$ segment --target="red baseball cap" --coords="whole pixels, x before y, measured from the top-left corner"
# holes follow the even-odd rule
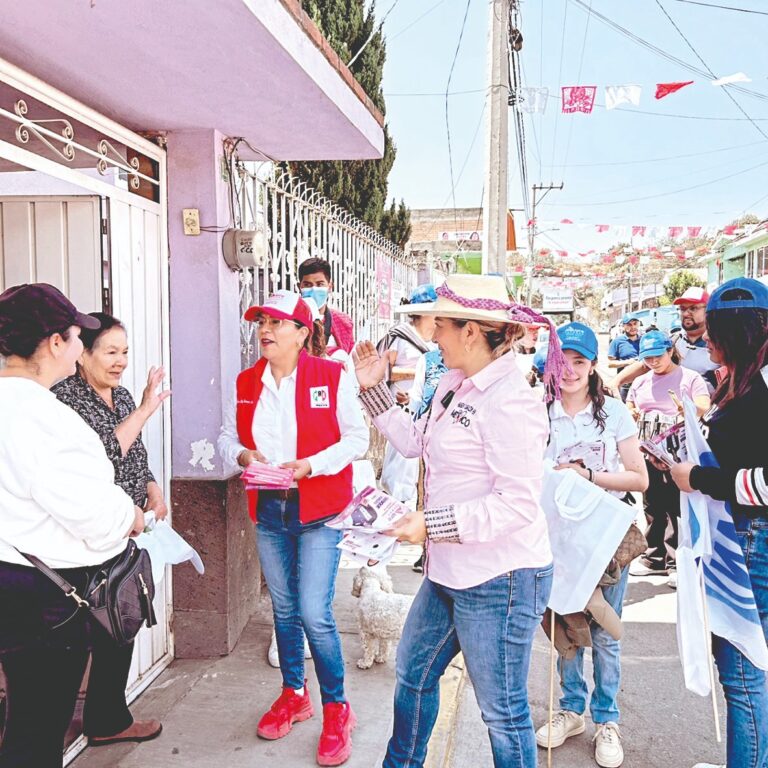
[[[707,304],[710,295],[702,288],[698,287],[689,287],[681,296],[674,300],[674,305],[689,304]]]
[[[244,320],[251,321],[260,315],[264,315],[278,319],[292,320],[311,330],[313,321],[311,309],[298,293],[286,290],[279,290],[272,293],[261,306],[252,306],[244,313]]]

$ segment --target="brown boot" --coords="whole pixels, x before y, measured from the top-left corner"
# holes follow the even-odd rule
[[[151,740],[159,736],[162,730],[162,722],[153,719],[143,721],[137,720],[130,726],[126,729],[113,735],[96,737],[90,736],[88,740],[89,746],[99,746],[112,744],[122,742],[141,742]]]

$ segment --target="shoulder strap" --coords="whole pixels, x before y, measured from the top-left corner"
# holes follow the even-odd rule
[[[51,581],[68,597],[70,597],[77,602],[79,606],[89,607],[87,601],[82,599],[77,593],[76,589],[65,579],[35,556],[21,551],[14,547],[18,552]]]
[[[330,338],[332,334],[332,310],[327,306],[323,319],[324,332],[326,344]],[[340,340],[336,339],[337,343]]]

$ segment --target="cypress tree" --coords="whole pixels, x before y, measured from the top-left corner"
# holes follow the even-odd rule
[[[387,179],[395,159],[396,149],[385,123],[384,130],[384,152],[381,160],[310,162],[292,162],[288,164],[290,172],[306,182],[320,193],[356,215],[390,239],[399,242],[405,227],[410,234],[410,212],[403,202],[393,216],[385,216],[387,197]],[[349,62],[371,36],[371,40],[350,68],[356,79],[382,114],[387,112],[381,83],[386,55],[386,45],[382,31],[375,18],[375,2],[366,11],[364,0],[302,0],[302,6],[324,35],[344,63]]]

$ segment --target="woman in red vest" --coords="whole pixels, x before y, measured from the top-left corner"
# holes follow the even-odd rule
[[[356,719],[344,695],[344,667],[340,639],[332,610],[341,534],[323,524],[343,509],[353,496],[351,462],[364,454],[368,446],[368,432],[352,381],[340,363],[310,354],[316,332],[309,306],[296,293],[277,291],[261,306],[250,307],[244,318],[256,322],[262,356],[255,366],[240,373],[236,386],[237,403],[223,426],[218,448],[226,461],[245,467],[254,460],[294,469],[294,485],[289,490],[249,492],[250,515],[257,524],[257,541],[261,566],[271,595],[284,690],[258,724],[257,734],[266,739],[278,739],[288,734],[294,722],[306,720],[314,714],[304,675],[304,632],[314,659],[323,705],[323,727],[318,746],[317,762],[325,766],[341,765],[351,755],[351,732]]]

